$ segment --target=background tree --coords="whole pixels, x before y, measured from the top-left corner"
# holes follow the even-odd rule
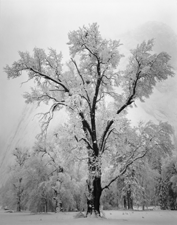
[[[88,27],[79,28],[77,31],[73,31],[68,34],[71,59],[67,64],[69,71],[62,72],[62,66],[61,61],[62,57],[61,53],[57,54],[55,50],[50,49],[47,55],[44,50],[37,48],[34,49],[34,54],[32,57],[27,51],[26,53],[20,52],[20,60],[14,62],[12,66],[6,66],[5,70],[9,78],[15,78],[21,75],[23,71],[27,72],[29,79],[34,81],[34,86],[31,92],[24,95],[27,103],[35,101],[40,102],[50,103],[50,109],[48,113],[43,114],[42,134],[45,135],[50,121],[53,117],[53,112],[65,107],[70,115],[80,124],[80,134],[77,140],[84,143],[88,153],[88,177],[90,194],[92,201],[92,207],[96,214],[100,214],[99,210],[100,198],[103,188],[101,186],[101,157],[105,150],[108,140],[116,126],[116,121],[122,118],[128,107],[137,99],[143,100],[144,97],[149,97],[156,83],[165,79],[169,76],[173,76],[172,68],[168,63],[170,58],[167,53],[152,54],[153,41],[151,40],[138,45],[136,49],[132,50],[126,69],[123,71],[118,70],[119,61],[122,57],[118,50],[120,45],[119,41],[115,41],[103,39],[98,29],[98,25],[94,23]],[[111,115],[107,114],[101,124],[98,118],[100,106],[104,103],[107,96],[110,96],[114,103]],[[119,176],[116,176],[106,187],[107,187]],[[124,166],[123,171],[125,171],[129,163]]]
[[[42,158],[35,155],[29,160],[25,168],[24,173],[25,174],[24,179],[25,186],[24,188],[25,196],[24,201],[27,209],[28,209],[33,212],[47,212],[49,209],[48,205],[50,204],[51,206],[52,202],[52,192],[51,188],[47,184],[48,179],[48,175],[50,172],[50,168],[46,165],[47,163]]]
[[[126,177],[127,183],[131,185],[131,189],[132,207],[135,206],[139,208],[140,205],[142,208],[142,210],[145,210],[145,207],[151,206],[155,205],[155,187],[157,182],[156,181],[156,177],[158,177],[158,173],[155,170],[151,169],[151,168],[147,161],[147,159],[146,157],[136,162],[133,166],[128,175],[130,176]],[[132,174],[132,169],[133,171],[133,177]]]
[[[162,171],[160,183],[160,203],[161,209],[169,209],[173,210],[177,209],[177,190],[176,186],[177,182],[177,170],[176,157],[172,158],[167,158],[164,163],[162,167]]]
[[[23,209],[25,209],[25,205],[23,204],[24,194],[24,185],[25,187],[24,180],[24,172],[25,166],[30,157],[30,155],[28,149],[22,148],[15,148],[15,151],[14,149],[13,154],[15,162],[9,169],[9,173],[10,175],[7,181],[2,187],[1,191],[2,205],[5,206],[6,206],[11,209],[15,209],[19,212]]]
[[[122,198],[124,198],[125,206],[131,208],[132,206],[132,200],[134,200],[135,205],[140,205],[144,206],[150,204],[149,200],[153,198],[153,188],[155,188],[156,181],[155,180],[159,175],[158,171],[157,171],[152,167],[154,154],[158,153],[162,158],[162,155],[166,156],[172,152],[173,146],[170,137],[173,131],[169,125],[162,123],[157,125],[149,123],[145,125],[141,124],[135,128],[128,127],[128,125],[124,126],[124,131],[118,135],[113,132],[103,158],[104,162],[104,168],[102,168],[103,175],[102,179],[103,184],[107,183],[109,185],[103,185],[103,189],[108,187],[117,179],[123,184],[123,188],[119,191],[122,192]],[[124,180],[119,179],[121,178]]]
[[[17,207],[17,211],[20,212],[21,212],[22,208],[22,204],[24,191],[23,176],[24,175],[23,172],[24,166],[27,160],[29,159],[30,155],[28,150],[26,149],[16,148],[13,153],[13,154],[15,158],[15,162],[16,162],[14,167],[15,171],[14,170],[16,179],[13,184],[13,187],[16,194]]]
[[[3,208],[7,207],[9,209],[13,210],[17,210],[17,196],[13,186],[14,180],[15,182],[18,181],[13,178],[15,177],[11,173],[6,182],[6,183],[1,186],[0,191],[0,201]]]

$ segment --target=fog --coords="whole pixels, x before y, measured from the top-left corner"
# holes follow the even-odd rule
[[[165,46],[162,40],[156,44],[156,50],[168,51],[173,55],[172,64],[176,69],[176,54],[177,44],[175,47],[177,30],[177,4],[175,0],[168,1],[166,0],[106,0],[63,0],[59,1],[55,0],[1,0],[0,3],[0,104],[1,108],[0,113],[0,163],[8,154],[7,149],[12,149],[16,144],[20,145],[21,137],[24,143],[28,139],[28,145],[33,143],[34,139],[34,134],[39,128],[37,122],[35,128],[31,125],[36,120],[30,112],[34,106],[26,106],[22,94],[29,90],[29,84],[20,85],[28,78],[24,76],[14,80],[8,80],[2,68],[7,64],[11,64],[18,59],[18,51],[27,51],[31,52],[34,47],[37,47],[46,49],[51,47],[63,53],[63,63],[69,59],[69,55],[67,43],[67,35],[69,31],[77,29],[81,26],[90,24],[96,21],[99,25],[102,36],[109,39],[120,39],[125,40],[125,44],[127,51],[134,45],[146,37],[146,28],[140,29],[141,26],[149,21],[154,21],[163,24],[161,31],[166,33],[169,28],[170,38],[164,35]],[[137,107],[130,111],[129,117],[135,124],[140,120],[162,120],[169,121],[177,131],[177,102],[176,77],[158,85],[150,99],[143,103],[137,102]],[[24,119],[29,116],[31,122],[22,123],[22,114]],[[17,140],[10,146],[9,138],[11,140],[16,137]],[[26,128],[26,139],[21,135]],[[141,30],[138,35],[137,29]],[[162,33],[155,36],[162,36]],[[63,114],[60,118],[64,118]],[[34,129],[36,131],[31,133]]]

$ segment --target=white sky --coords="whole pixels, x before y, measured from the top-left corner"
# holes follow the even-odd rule
[[[78,29],[78,27],[96,22],[99,24],[102,35],[107,38],[113,38],[117,37],[119,33],[122,33],[132,29],[148,21],[158,21],[166,23],[168,25],[177,33],[177,0],[0,0],[0,137],[3,138],[11,129],[15,120],[17,120],[24,106],[24,101],[21,94],[27,89],[27,86],[20,87],[20,83],[25,80],[22,78],[8,81],[6,75],[3,71],[3,67],[7,64],[12,64],[14,60],[18,60],[18,51],[31,51],[35,47],[46,48],[51,47],[63,52],[64,57],[64,61],[68,59],[67,35],[69,31]]]

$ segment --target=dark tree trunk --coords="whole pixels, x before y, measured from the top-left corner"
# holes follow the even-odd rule
[[[21,203],[20,205],[21,200],[19,199],[18,198],[17,207],[17,212],[21,212]]]
[[[123,196],[124,208],[125,209],[127,209],[127,201],[126,196]]]
[[[88,187],[89,196],[87,198],[87,213],[86,215],[94,213],[96,216],[100,216],[100,198],[102,193],[101,182],[101,169],[100,158],[98,157],[91,157],[89,160],[88,167],[89,165],[89,179],[87,183]]]
[[[55,200],[55,213],[57,213],[59,209],[59,193],[55,188],[54,190],[54,195],[56,195],[52,198]]]
[[[48,211],[48,203],[46,198],[45,200],[45,213],[49,212]]]
[[[143,189],[142,200],[143,200],[142,203],[142,209],[144,212],[145,208],[146,200],[145,195],[145,191]]]
[[[128,209],[133,209],[133,201],[132,196],[131,187],[130,185],[127,191],[127,205]]]
[[[96,215],[100,216],[100,199],[102,191],[101,186],[101,177],[94,177],[91,183],[92,184],[88,184],[92,187],[90,188],[89,186],[90,191],[89,196],[87,198],[87,213],[86,215],[94,213]]]
[[[101,177],[94,177],[93,184],[93,196],[94,210],[96,215],[100,215],[100,199],[102,190],[101,187]]]
[[[22,184],[22,178],[19,178],[19,182],[18,186],[14,185],[14,186],[17,190],[17,212],[21,212],[21,201],[23,190],[21,182]]]
[[[57,213],[58,209],[58,205],[59,207],[58,203],[58,199],[56,199],[55,206],[55,213]]]

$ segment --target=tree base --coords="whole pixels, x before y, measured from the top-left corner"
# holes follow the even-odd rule
[[[106,219],[104,212],[100,212],[100,215],[95,213],[94,211],[92,214],[89,214],[85,217],[91,218],[95,218]]]
[[[79,212],[73,217],[76,218],[85,218],[86,217],[84,213],[80,212]]]

